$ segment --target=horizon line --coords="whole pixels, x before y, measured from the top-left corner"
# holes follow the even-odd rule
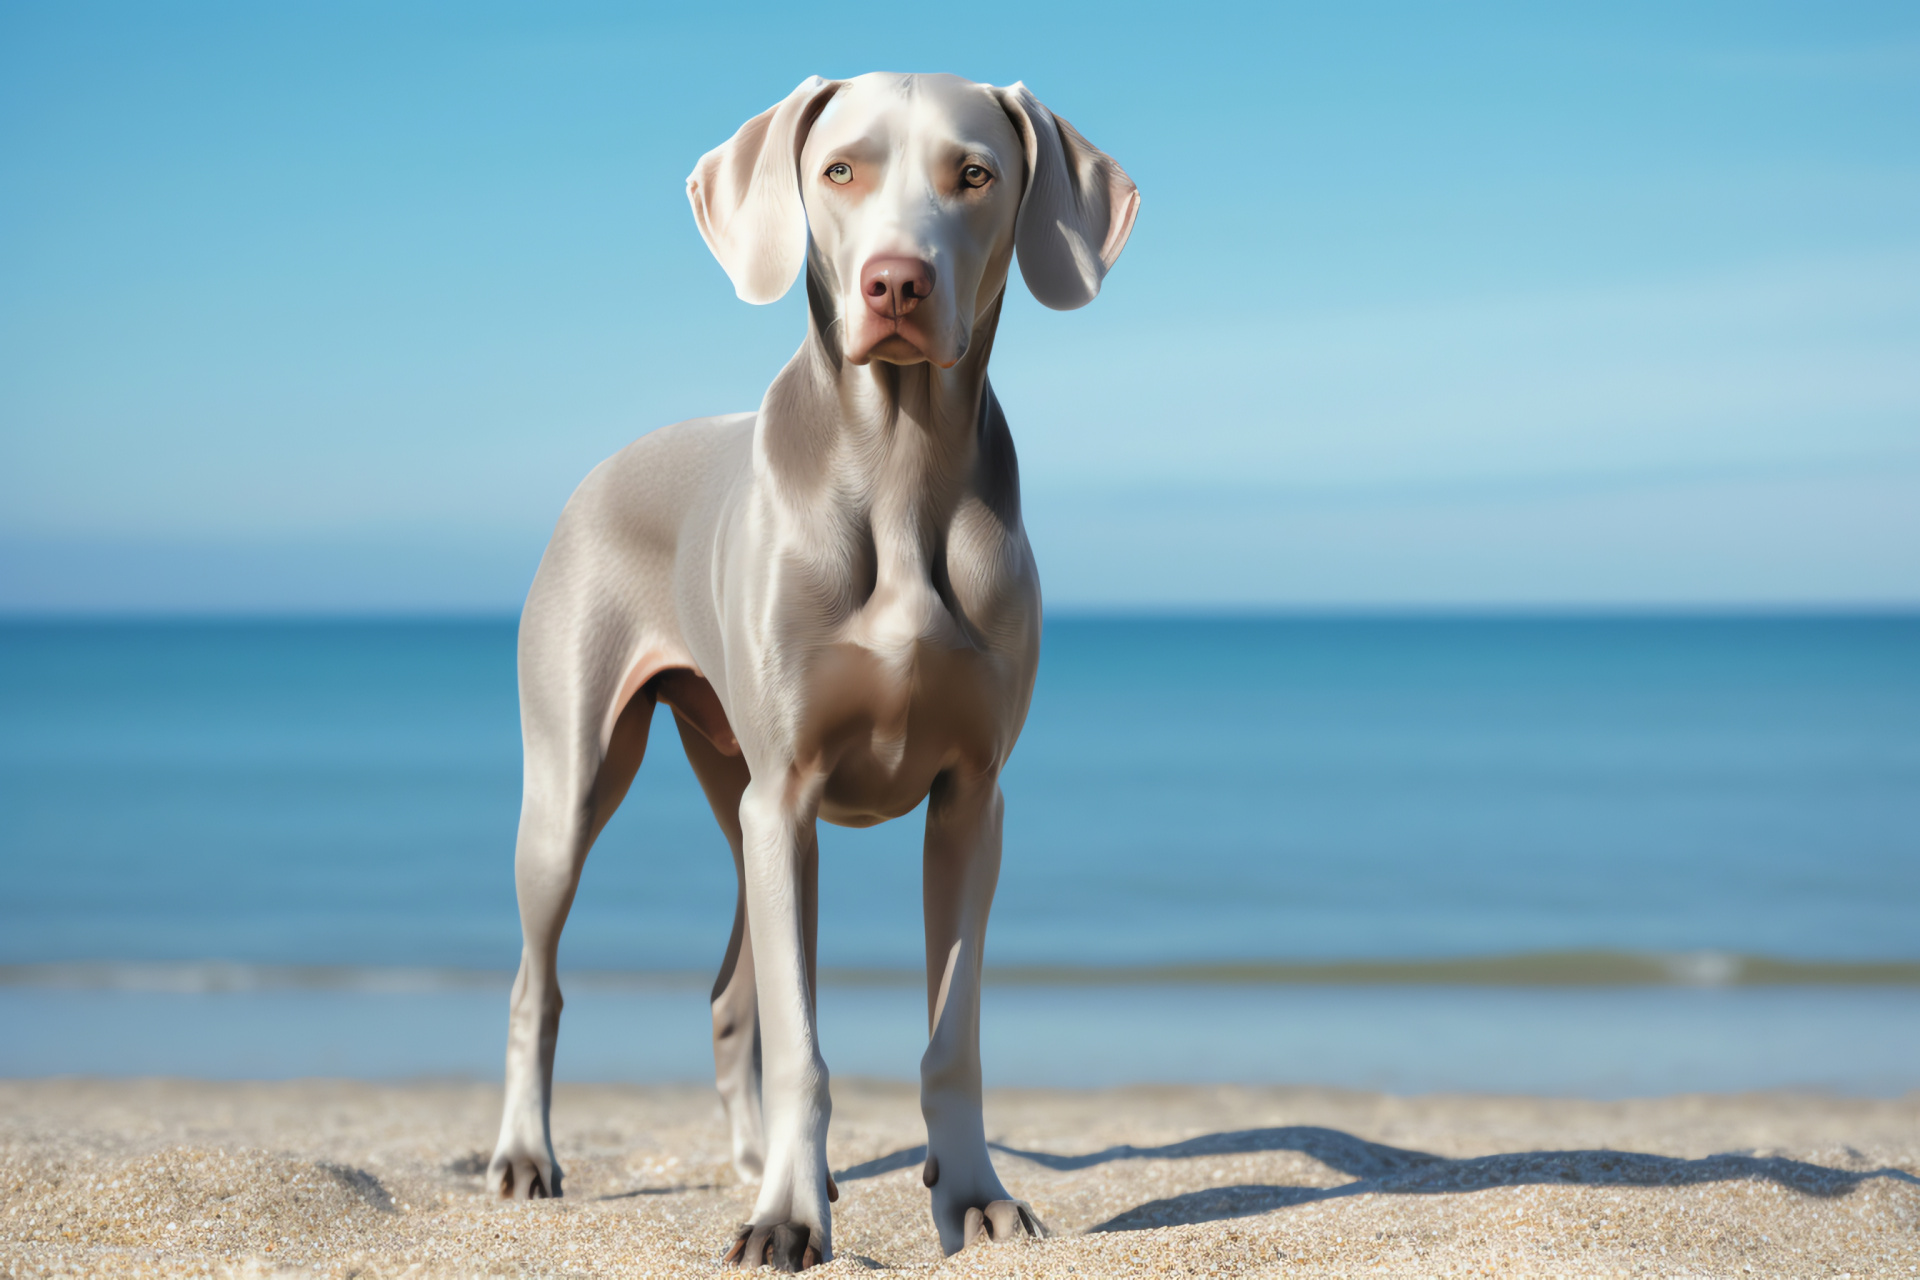
[[[1808,959],[1715,950],[1668,952],[1590,949],[1454,957],[1220,961],[1101,965],[1022,964],[986,966],[986,985],[1004,987],[1268,986],[1546,988],[1686,987],[1920,987],[1920,959]],[[340,990],[384,994],[503,989],[513,981],[513,970],[450,966],[378,966],[256,963],[221,960],[167,961],[98,960],[0,964],[0,987],[196,995],[257,991]],[[712,982],[706,969],[572,969],[565,980],[576,988],[610,990],[705,990]],[[873,966],[821,966],[818,980],[824,989],[922,988],[926,977],[920,969]]]
[[[1841,602],[1497,602],[1285,603],[1263,604],[1215,603],[1070,604],[1044,609],[1044,621],[1247,620],[1687,620],[1920,619],[1920,600]],[[270,608],[253,610],[181,608],[15,609],[0,606],[0,627],[25,625],[278,624],[412,624],[517,623],[520,608]]]

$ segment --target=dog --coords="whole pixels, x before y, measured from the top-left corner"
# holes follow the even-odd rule
[[[996,1176],[984,1135],[978,1037],[983,940],[1000,864],[1003,803],[998,778],[1024,722],[1036,674],[1041,630],[1040,582],[1022,522],[1015,449],[986,370],[1013,262],[1040,303],[1063,311],[1091,302],[1129,237],[1140,199],[1125,171],[1028,92],[940,75],[872,74],[838,82],[811,77],[700,160],[686,187],[701,235],[745,302],[776,301],[806,269],[807,337],[754,412],[685,421],[648,434],[593,470],[567,503],[526,600],[517,641],[525,784],[514,865],[524,949],[511,995],[504,1114],[487,1177],[502,1197],[561,1195],[549,1124],[552,1066],[562,1004],[555,953],[585,858],[640,767],[656,702],[670,706],[686,754],[732,850],[738,881],[735,921],[712,997],[714,1058],[738,1175],[760,1186],[753,1214],[730,1243],[729,1264],[797,1270],[834,1257],[826,1144],[831,1103],[815,1018],[818,820],[862,828],[928,805],[923,865],[929,1040],[920,1071],[932,1216],[943,1251],[1047,1230]]]

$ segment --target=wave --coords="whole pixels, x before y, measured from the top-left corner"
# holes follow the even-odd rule
[[[988,985],[1034,987],[1058,986],[1225,985],[1547,987],[1920,986],[1920,960],[1851,961],[1806,960],[1710,951],[1667,953],[1568,951],[1475,957],[1309,961],[1254,961],[1100,966],[1026,965],[988,967]],[[164,962],[111,962],[101,961],[0,965],[0,987],[190,994],[298,990],[396,994],[472,991],[507,992],[514,975],[509,971],[458,968],[256,964],[220,961]],[[571,989],[682,991],[707,989],[712,978],[701,971],[572,970],[562,975]],[[911,968],[822,968],[819,982],[825,988],[920,987],[925,975]]]
[[[988,971],[990,980],[1019,985],[1193,985],[1492,986],[1559,987],[1643,986],[1920,985],[1920,960],[1837,961],[1794,959],[1713,951],[1647,953],[1594,950],[1445,958],[1312,961],[1270,961],[1101,967],[1020,966]]]

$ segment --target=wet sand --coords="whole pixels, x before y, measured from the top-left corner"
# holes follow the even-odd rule
[[[837,1081],[830,1157],[840,1186],[832,1276],[896,1270],[987,1276],[1274,1275],[1920,1275],[1920,1095],[1884,1102],[1783,1094],[1681,1097],[1614,1103],[1464,1096],[1397,1098],[1320,1089],[1159,1087],[1103,1091],[1006,1091],[989,1096],[988,1129],[1002,1176],[1056,1231],[1046,1242],[977,1246],[948,1261],[940,1258],[919,1179],[921,1130],[913,1090],[895,1084]],[[707,1088],[562,1086],[554,1116],[568,1198],[519,1206],[489,1198],[479,1177],[497,1120],[498,1089],[472,1084],[0,1081],[0,1275],[709,1275],[754,1196],[731,1176],[717,1104]]]

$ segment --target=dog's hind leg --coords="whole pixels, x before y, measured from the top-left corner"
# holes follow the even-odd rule
[[[740,802],[751,776],[741,756],[725,754],[683,715],[676,715],[676,723],[690,763],[730,846],[738,882],[736,913],[729,942],[711,997],[713,1045],[717,1085],[730,1123],[734,1169],[743,1182],[758,1183],[763,1175],[765,1146],[761,1091],[761,1044],[751,936],[747,926]]]
[[[524,797],[515,861],[515,878],[523,935],[523,953],[511,996],[504,1109],[500,1134],[488,1171],[488,1185],[501,1197],[523,1199],[560,1196],[562,1173],[552,1150],[550,1116],[554,1056],[562,1005],[556,966],[558,945],[588,851],[626,793],[644,756],[655,700],[652,688],[642,688],[628,701],[616,721],[603,753],[597,750],[597,733],[575,732],[571,750],[537,748],[530,731]],[[532,716],[523,697],[523,716]]]

